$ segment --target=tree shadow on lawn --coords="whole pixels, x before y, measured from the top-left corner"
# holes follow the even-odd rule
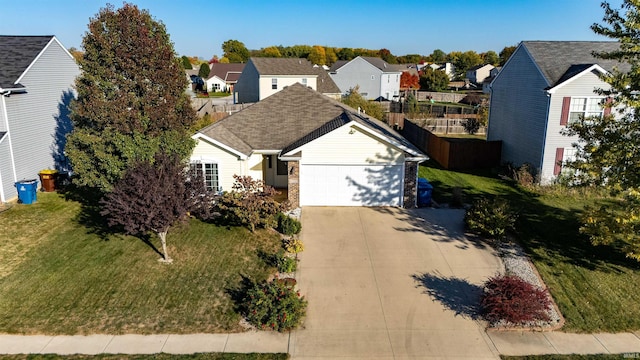
[[[580,216],[583,210],[579,200],[573,208],[565,209],[543,203],[543,196],[534,190],[528,190],[520,187],[513,181],[490,177],[497,184],[488,187],[483,191],[477,188],[463,187],[465,202],[470,203],[481,198],[501,197],[508,200],[518,216],[514,238],[522,245],[533,260],[546,261],[550,266],[554,266],[554,262],[560,261],[591,270],[596,270],[606,272],[624,272],[621,268],[632,269],[640,269],[639,264],[627,258],[618,246],[593,246],[587,237],[579,233],[580,224]],[[434,197],[449,202],[454,186],[434,180]],[[548,200],[550,195],[545,195]]]
[[[74,201],[80,203],[81,207],[80,212],[74,220],[79,224],[86,228],[88,234],[94,234],[104,241],[109,241],[113,235],[125,235],[123,228],[118,226],[109,226],[108,222],[106,217],[100,214],[102,209],[100,205],[100,200],[103,196],[101,192],[96,189],[78,186],[71,183],[58,192],[62,193],[66,201]],[[162,253],[152,242],[153,234],[143,234],[135,236],[148,246],[157,254],[163,257]]]
[[[415,274],[411,276],[417,284],[416,287],[424,287],[423,293],[427,294],[434,300],[442,304],[445,308],[454,312],[458,315],[474,320],[478,320],[481,318],[480,299],[483,290],[480,286],[472,284],[465,280],[453,277],[446,277],[438,273],[433,274],[427,273]]]

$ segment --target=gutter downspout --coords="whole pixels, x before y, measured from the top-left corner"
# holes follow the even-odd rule
[[[9,149],[11,161],[14,183],[17,182],[17,176],[15,164],[15,160],[13,151],[12,140],[11,132],[9,126],[9,122],[7,109],[5,97],[7,97],[11,94],[10,90],[0,93],[0,97],[2,102],[3,115],[5,120],[5,127],[7,132]],[[0,201],[4,202],[6,201],[3,188],[0,183]]]

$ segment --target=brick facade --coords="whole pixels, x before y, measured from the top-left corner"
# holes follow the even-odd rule
[[[404,186],[404,195],[403,208],[413,208],[417,207],[417,174],[418,164],[417,162],[407,161],[405,163]]]
[[[288,198],[289,202],[294,209],[300,206],[299,191],[299,161],[287,161],[288,171]]]

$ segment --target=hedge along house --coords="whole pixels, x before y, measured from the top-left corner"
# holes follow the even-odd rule
[[[55,36],[0,36],[0,202],[5,202],[17,197],[17,192],[14,185],[16,181],[37,178],[39,171],[46,169],[69,170],[64,151],[66,135],[71,129],[68,106],[75,95],[73,88],[75,78],[79,75],[80,70],[74,59]]]
[[[383,123],[300,84],[294,84],[247,108],[201,130],[192,137],[198,141],[191,157],[192,166],[203,172],[208,188],[215,191],[230,191],[233,184],[235,174],[263,180],[266,184],[288,191],[288,198],[293,207],[304,206],[395,206],[416,207],[417,166],[428,158],[405,139]]]

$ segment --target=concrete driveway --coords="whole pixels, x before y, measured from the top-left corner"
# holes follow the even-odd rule
[[[334,359],[338,358],[415,359],[453,358],[498,359],[497,351],[483,330],[486,325],[477,318],[477,299],[481,290],[480,283],[500,270],[500,262],[490,247],[463,235],[462,210],[438,209],[354,208],[309,207],[302,210],[303,231],[301,235],[306,250],[299,255],[301,260],[297,276],[300,289],[310,302],[304,327],[292,334],[290,351],[294,359]]]

